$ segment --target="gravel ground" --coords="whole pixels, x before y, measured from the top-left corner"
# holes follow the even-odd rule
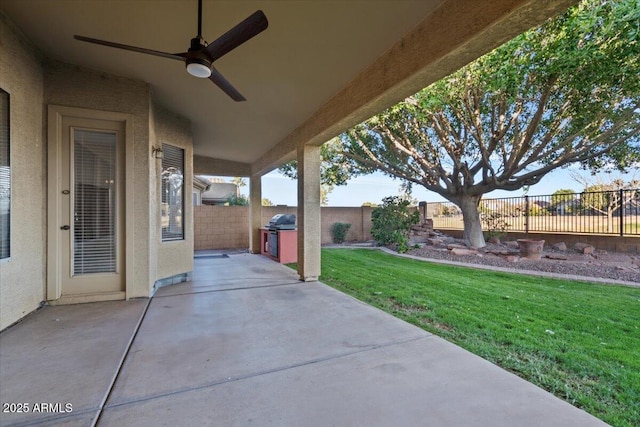
[[[490,244],[479,250],[477,255],[454,255],[447,247],[452,244],[464,244],[459,240],[447,238],[440,244],[433,245],[425,244],[421,249],[413,249],[406,253],[416,256],[427,258],[493,266],[516,270],[527,270],[566,274],[601,278],[631,282],[640,284],[640,255],[632,254],[612,253],[597,249],[591,254],[584,254],[571,248],[564,251],[556,250],[545,246],[541,260],[532,260],[515,256],[509,257],[497,255],[490,252],[517,253],[518,249],[514,247],[515,242],[504,244]],[[567,259],[551,259],[547,256]]]

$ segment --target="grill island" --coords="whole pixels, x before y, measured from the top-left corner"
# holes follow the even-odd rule
[[[297,241],[296,216],[292,214],[277,214],[271,218],[268,225],[260,229],[261,239],[261,253],[283,264],[297,262]]]

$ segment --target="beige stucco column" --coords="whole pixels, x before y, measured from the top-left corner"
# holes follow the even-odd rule
[[[298,180],[298,214],[297,218],[298,228],[298,271],[301,281],[316,281],[320,275],[321,223],[320,184],[320,165],[321,159],[319,146],[307,146],[297,148]]]
[[[249,221],[250,231],[249,235],[250,237],[250,241],[249,245],[251,253],[257,254],[261,253],[261,246],[260,227],[262,227],[261,214],[262,207],[261,174],[250,176],[250,216]]]

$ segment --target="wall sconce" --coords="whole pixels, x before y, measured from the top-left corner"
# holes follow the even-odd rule
[[[156,159],[163,159],[163,155],[164,155],[162,148],[156,147],[152,147],[152,157],[154,157]]]

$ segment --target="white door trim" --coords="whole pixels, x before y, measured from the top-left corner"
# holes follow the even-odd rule
[[[49,302],[68,303],[98,301],[114,299],[128,299],[133,290],[134,264],[129,261],[134,253],[134,242],[132,238],[134,226],[134,179],[133,115],[124,113],[95,110],[54,105],[48,105],[48,177],[47,186],[48,196],[47,213],[48,217],[47,234],[47,275],[46,298]],[[85,119],[93,119],[114,121],[124,123],[125,131],[125,168],[124,172],[125,180],[125,240],[124,244],[125,254],[124,260],[125,266],[125,292],[117,292],[106,294],[88,295],[61,301],[62,287],[60,263],[61,243],[59,228],[65,219],[60,218],[60,211],[61,175],[63,171],[61,166],[62,154],[62,117],[75,117]]]

